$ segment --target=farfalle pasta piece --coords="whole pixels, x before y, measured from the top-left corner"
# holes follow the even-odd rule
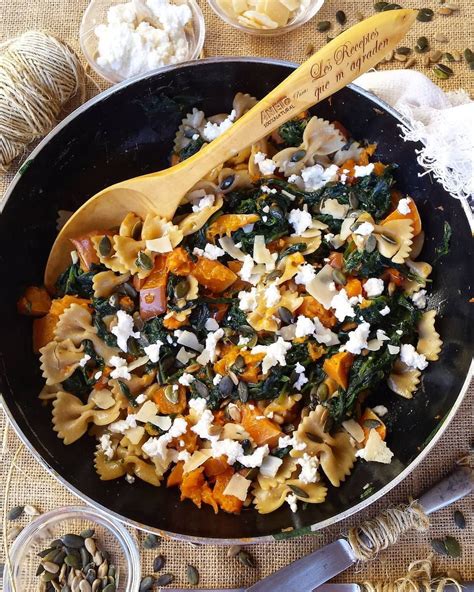
[[[410,369],[398,359],[388,377],[387,382],[388,386],[393,392],[406,399],[412,399],[414,393],[417,389],[420,381],[421,372],[417,369]]]
[[[251,186],[252,182],[246,166],[243,168],[232,168],[226,167],[221,170],[218,176],[218,181],[220,189],[224,194],[234,190]]]
[[[122,459],[108,459],[100,448],[96,450],[94,464],[95,469],[101,480],[105,481],[118,479],[126,474],[126,467],[125,467]]]
[[[55,399],[58,393],[61,389],[61,384],[55,384],[49,385],[45,384],[39,394],[38,398],[43,401],[51,401]]]
[[[313,456],[318,456],[321,468],[333,486],[338,487],[350,473],[355,461],[355,450],[351,443],[349,435],[345,432],[337,432],[333,436],[324,430],[329,416],[328,410],[319,404],[315,410],[310,412],[308,416],[303,418],[296,431],[296,437],[298,441],[307,444],[304,450],[293,450],[289,453],[295,457],[299,457],[306,453]]]
[[[233,102],[233,109],[235,112],[235,119],[237,120],[248,111],[255,106],[257,102],[256,98],[247,93],[246,94],[239,92],[235,95]]]
[[[282,272],[281,276],[276,280],[276,284],[279,285],[284,283],[292,279],[298,272],[300,265],[304,264],[305,260],[302,254],[298,252],[289,255],[283,258],[280,262],[278,266],[279,271]]]
[[[409,256],[411,248],[413,236],[413,227],[411,221],[407,219],[400,219],[398,220],[392,220],[381,225],[375,226],[375,236],[380,254],[396,263],[400,264],[404,263]]]
[[[305,484],[298,479],[293,479],[286,481],[286,485],[297,498],[302,501],[308,503],[323,503],[327,494],[327,488],[321,482]]]
[[[174,142],[174,151],[178,153],[190,144],[193,135],[201,132],[205,125],[206,121],[204,112],[193,107],[192,112],[188,113],[181,123],[176,134]]]
[[[442,348],[443,343],[435,327],[436,310],[430,310],[423,313],[417,327],[418,335],[418,340],[416,348],[418,353],[423,354],[428,361],[435,361],[439,359],[439,354]]]
[[[253,502],[257,510],[261,514],[267,514],[272,512],[282,506],[285,501],[289,489],[285,484],[281,484],[268,490],[264,490],[258,485],[255,486],[252,491],[254,496]]]
[[[70,444],[78,440],[86,433],[89,423],[94,423],[100,426],[107,425],[115,421],[119,416],[122,403],[119,401],[112,407],[106,410],[94,409],[95,406],[93,402],[85,404],[76,396],[66,392],[60,391],[53,403],[53,429],[58,433],[58,437],[62,439],[66,445]]]
[[[257,482],[260,488],[264,491],[270,490],[285,482],[291,478],[297,467],[296,461],[291,456],[284,456],[282,464],[274,477],[268,477],[259,473],[257,477]]]
[[[160,216],[148,213],[145,219],[141,235],[142,240],[147,241],[167,237],[169,240],[172,247],[173,248],[177,247],[183,239],[183,233],[173,222],[166,220]]]
[[[109,269],[108,271],[99,272],[93,276],[93,283],[94,297],[99,298],[109,297],[115,290],[119,286],[126,282],[130,279],[130,273],[127,273],[118,275]]]
[[[86,308],[74,303],[63,312],[55,328],[55,339],[61,341],[69,338],[77,347],[83,340],[88,340],[92,341],[95,351],[108,363],[111,357],[117,355],[119,350],[107,345],[97,334],[97,329],[92,324],[92,318],[91,314]]]
[[[213,214],[223,207],[223,198],[221,194],[215,195],[214,205],[205,207],[201,210],[190,214],[180,221],[178,225],[184,236],[188,236],[188,235],[196,232],[202,228]]]
[[[136,239],[140,238],[140,235],[143,224],[143,220],[137,215],[133,212],[129,212],[124,219],[120,225],[119,230],[119,235]]]
[[[247,320],[250,326],[257,331],[276,331],[279,326],[279,321],[276,314],[279,307],[284,307],[294,313],[303,303],[303,298],[299,294],[288,289],[286,290],[282,289],[280,292],[280,299],[276,305],[269,307],[266,301],[263,289],[257,293],[257,305],[255,309],[247,315]]]
[[[119,273],[126,273],[129,271],[127,268],[116,255],[111,239],[108,236],[107,239],[110,243],[110,249],[107,250],[107,254],[104,254],[104,252],[100,245],[102,240],[104,239],[106,235],[98,235],[91,238],[92,243],[95,251],[101,264],[113,271]]]
[[[255,161],[255,157],[257,153],[262,153],[266,155],[268,152],[268,144],[266,139],[263,139],[258,142],[252,145],[248,162],[248,172],[252,180],[256,180],[263,176],[262,175],[259,166]]]
[[[113,238],[113,245],[116,257],[126,270],[142,279],[146,278],[150,274],[153,269],[154,254],[146,247],[146,242],[143,240],[138,241],[129,237],[115,235]],[[140,262],[142,257],[146,264]]]
[[[47,345],[40,349],[40,359],[42,375],[45,379],[48,386],[54,385],[62,382],[71,376],[79,365],[80,361],[84,355],[82,346],[76,347],[71,339],[66,339],[62,341],[50,341]]]
[[[364,150],[364,148],[360,146],[359,142],[352,142],[349,146],[345,145],[336,152],[333,158],[333,162],[339,166],[343,164],[349,160],[353,160],[356,164],[358,162]]]
[[[426,280],[430,275],[432,271],[432,267],[429,263],[420,261],[412,261],[411,259],[407,259],[405,263],[413,274],[416,274],[416,279],[404,279],[403,287],[405,294],[410,295],[415,293],[426,286]]]
[[[131,473],[142,480],[157,487],[160,485],[162,475],[158,475],[154,464],[148,462],[134,455],[129,455],[124,458],[123,461],[127,473]]]

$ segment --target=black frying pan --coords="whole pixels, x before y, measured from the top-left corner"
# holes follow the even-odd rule
[[[64,446],[52,430],[51,409],[42,407],[37,398],[43,383],[37,358],[31,351],[31,321],[16,314],[15,303],[26,285],[41,283],[46,259],[55,235],[58,209],[74,210],[100,189],[117,181],[166,167],[176,129],[185,113],[194,105],[210,114],[229,111],[234,94],[240,90],[261,98],[290,73],[294,66],[288,63],[250,59],[206,60],[157,73],[117,86],[92,100],[57,127],[35,152],[10,187],[8,201],[0,218],[0,276],[3,282],[0,297],[0,384],[8,412],[31,451],[69,488],[91,504],[101,506],[130,523],[184,537],[216,539],[226,543],[231,539],[269,540],[291,525],[303,532],[313,524],[318,528],[351,514],[381,496],[403,478],[427,452],[452,417],[465,392],[472,355],[472,309],[467,288],[474,258],[470,226],[460,202],[449,196],[429,175],[420,177],[415,152],[417,145],[400,140],[398,115],[369,94],[355,87],[346,88],[313,109],[316,115],[342,122],[355,138],[378,143],[376,156],[382,161],[399,163],[398,187],[416,200],[427,236],[421,259],[432,261],[435,248],[442,239],[444,221],[448,221],[453,231],[450,253],[436,265],[433,275],[434,291],[429,303],[438,307],[441,313],[437,325],[445,344],[440,359],[425,372],[420,390],[410,402],[381,389],[369,402],[389,407],[389,445],[396,457],[390,465],[360,462],[340,489],[330,488],[326,503],[307,507],[294,515],[286,505],[268,516],[250,509],[237,516],[220,513],[216,517],[208,506],[199,511],[190,501],[179,503],[177,489],[156,488],[138,480],[132,487],[123,480],[101,482],[93,469],[94,440],[87,437],[70,446]]]

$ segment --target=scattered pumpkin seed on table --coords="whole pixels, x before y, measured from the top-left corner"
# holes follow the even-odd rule
[[[237,553],[237,557],[240,562],[241,563],[245,566],[250,568],[254,568],[255,566],[255,562],[252,556],[246,550],[242,549]]]
[[[339,9],[336,13],[335,18],[336,16],[336,20],[342,27],[347,21],[347,17],[344,11],[340,10]]]
[[[154,559],[153,564],[153,572],[155,572],[155,573],[159,571],[164,567],[165,563],[165,558],[163,555],[159,555]]]
[[[160,543],[159,537],[152,533],[148,533],[150,534],[147,534],[143,542],[143,547],[146,549],[153,549],[158,547]]]
[[[319,22],[318,22],[316,27],[319,32],[324,32],[328,31],[331,27],[331,25],[330,21],[321,21]]]
[[[187,579],[190,585],[196,586],[199,582],[199,573],[197,569],[192,565],[188,564],[186,569]]]
[[[7,517],[9,521],[12,521],[16,520],[22,516],[24,512],[24,506],[18,506],[11,508],[10,511],[9,510]]]
[[[395,53],[403,55],[408,55],[412,52],[411,48],[403,46],[398,48],[395,51]]]
[[[423,22],[430,22],[432,19],[434,15],[434,11],[432,9],[428,8],[423,8],[418,11],[417,17],[416,17],[418,21]]]
[[[466,520],[464,514],[459,510],[455,510],[453,515],[455,524],[458,528],[463,529],[466,527]]]
[[[166,586],[173,582],[174,578],[174,576],[170,573],[166,574],[164,574],[158,578],[156,580],[156,584],[158,587],[161,586]]]
[[[429,43],[428,39],[424,36],[420,36],[422,37],[419,37],[415,46],[415,51],[418,53],[423,53],[429,50]]]
[[[453,558],[457,558],[461,556],[461,547],[459,542],[455,538],[451,536],[446,536],[444,542],[444,544],[447,551],[448,556]]]

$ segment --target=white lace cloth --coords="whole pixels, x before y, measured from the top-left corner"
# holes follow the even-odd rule
[[[409,141],[419,141],[425,146],[417,151],[417,159],[420,165],[437,179],[450,194],[457,198],[469,201],[472,207],[474,200],[474,104],[464,90],[445,93],[422,73],[409,70],[368,72],[355,80],[356,84],[373,93],[392,106],[403,115],[406,121],[400,126],[402,138]]]

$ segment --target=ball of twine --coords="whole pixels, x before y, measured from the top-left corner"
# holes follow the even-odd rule
[[[29,31],[3,45],[5,49],[0,56],[0,172],[4,173],[13,159],[19,155],[30,142],[45,135],[53,128],[63,105],[77,93],[84,99],[85,85],[85,72],[78,58],[72,50],[53,37],[39,31]]]

